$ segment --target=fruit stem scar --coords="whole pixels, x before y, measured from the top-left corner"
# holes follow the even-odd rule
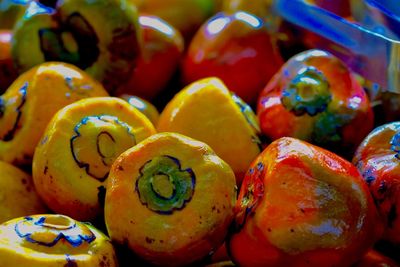
[[[284,107],[295,114],[296,116],[300,116],[306,113],[311,116],[313,116],[326,110],[327,106],[332,101],[332,96],[329,83],[323,74],[314,67],[309,66],[300,70],[290,83],[286,86],[282,92],[281,101]]]
[[[39,217],[40,218],[27,217],[15,224],[14,229],[15,233],[22,239],[28,242],[48,247],[52,247],[58,244],[60,240],[64,240],[74,247],[79,247],[85,242],[90,244],[97,238],[92,231],[84,224],[78,225],[71,219],[62,215],[48,215]]]
[[[149,209],[157,213],[165,215],[171,214],[176,210],[182,210],[191,199],[194,193],[196,180],[194,172],[191,168],[182,169],[180,161],[176,158],[166,155],[158,156],[148,161],[140,168],[138,177],[135,183],[135,190],[139,197],[141,203]]]
[[[136,144],[136,140],[131,126],[120,120],[117,117],[106,115],[85,116],[80,122],[75,125],[74,132],[75,133],[70,140],[70,149],[74,160],[79,167],[85,169],[86,174],[102,182],[108,177],[109,170],[113,162],[118,155],[127,149]],[[118,137],[117,139],[112,135],[114,134]],[[93,146],[87,147],[93,143]],[[94,138],[96,142],[92,142]]]

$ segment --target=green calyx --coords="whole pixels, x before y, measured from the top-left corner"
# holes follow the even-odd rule
[[[314,67],[308,67],[301,70],[288,85],[284,90],[283,88],[281,100],[284,107],[295,114],[296,116],[300,116],[306,113],[311,116],[313,116],[326,110],[326,109],[332,98],[330,90],[330,86],[324,75]]]
[[[180,210],[185,207],[186,203],[190,201],[194,192],[195,182],[195,175],[191,168],[182,170],[181,165],[179,160],[170,156],[158,156],[144,164],[139,171],[140,175],[136,181],[136,187],[135,189],[139,196],[141,203],[153,211],[162,214],[171,214],[175,210]]]

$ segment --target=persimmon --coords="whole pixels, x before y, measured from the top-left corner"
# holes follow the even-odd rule
[[[375,205],[366,185],[356,167],[349,162],[330,152],[297,139],[287,137],[276,140],[265,149],[251,165],[244,179],[235,208],[236,220],[235,219],[236,231],[231,235],[228,248],[233,261],[240,266],[350,266],[361,258],[380,236],[382,228]]]
[[[360,145],[357,150],[353,159],[353,163],[357,166],[360,172],[368,185],[382,218],[385,225],[385,230],[383,238],[395,244],[400,244],[400,212],[400,158],[399,154],[400,148],[400,122],[393,122],[378,127],[369,134]]]
[[[348,67],[341,61],[330,53],[320,50],[309,50],[301,53],[288,60],[265,87],[258,100],[257,113],[263,134],[273,140],[287,136],[294,137],[348,156],[352,154],[363,139],[373,128],[373,114],[367,94]]]

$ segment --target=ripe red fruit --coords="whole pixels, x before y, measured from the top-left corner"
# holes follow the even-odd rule
[[[183,78],[185,83],[189,83],[205,77],[214,76],[219,77],[227,86],[230,90],[234,92],[246,102],[250,103],[254,102],[262,89],[283,63],[278,53],[273,39],[270,35],[263,21],[259,18],[251,14],[244,12],[237,12],[230,15],[223,13],[219,13],[206,22],[199,30],[194,37],[189,47],[183,63]]]
[[[119,89],[118,94],[130,94],[150,100],[156,96],[167,84],[176,70],[180,60],[184,47],[183,39],[180,33],[174,28],[166,22],[155,16],[140,15],[139,19],[139,23],[141,30],[142,37],[141,50],[136,67],[129,81]]]
[[[359,83],[346,65],[333,55],[321,50],[309,50],[295,56],[285,63],[279,71],[271,80],[262,92],[258,101],[257,112],[262,132],[269,138],[273,140],[286,136],[297,138],[345,155],[352,154],[358,145],[371,130],[373,126],[373,114],[368,97]]]
[[[358,168],[368,185],[380,213],[385,224],[385,232],[383,238],[395,244],[400,244],[400,177],[400,122],[394,122],[380,126],[370,133],[360,145],[354,157],[353,162]]]
[[[244,179],[235,208],[236,218],[236,230],[229,240],[229,250],[234,262],[240,266],[262,266],[266,267],[291,266],[349,266],[359,260],[373,244],[381,233],[378,214],[367,186],[356,168],[349,162],[328,151],[299,140],[286,137],[271,143],[252,164]]]

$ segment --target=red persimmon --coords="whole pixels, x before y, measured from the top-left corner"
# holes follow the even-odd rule
[[[378,214],[367,186],[355,167],[349,162],[328,151],[299,140],[286,137],[275,141],[268,146],[251,165],[244,179],[235,208],[236,220],[236,229],[229,241],[229,251],[234,262],[240,266],[349,266],[359,260],[373,244],[381,233]]]
[[[219,13],[206,22],[198,31],[191,42],[184,60],[182,69],[184,82],[189,83],[204,77],[215,76],[221,79],[227,86],[232,91],[248,103],[254,102],[265,85],[283,63],[271,37],[263,21],[259,18],[251,14],[242,11],[231,14]]]
[[[370,133],[360,145],[354,157],[353,162],[358,168],[368,185],[385,225],[385,232],[383,238],[395,244],[400,244],[400,212],[400,129],[400,122],[393,122],[379,127]]]
[[[371,130],[373,126],[373,114],[368,97],[359,83],[349,69],[337,58],[327,52],[319,50],[309,50],[295,56],[285,63],[264,89],[258,101],[257,112],[262,132],[268,137],[273,140],[286,136],[294,137],[337,152],[341,152],[345,155],[352,154],[356,147]]]
[[[179,31],[163,20],[155,16],[140,15],[139,19],[139,23],[141,30],[142,37],[141,50],[136,67],[129,81],[119,89],[119,94],[132,94],[150,100],[156,96],[167,84],[175,72],[179,63],[184,47],[183,39]]]

